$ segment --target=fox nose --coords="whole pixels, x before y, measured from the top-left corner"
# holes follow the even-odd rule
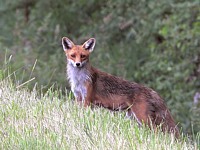
[[[75,64],[77,65],[75,66],[80,67],[80,63],[79,62]]]

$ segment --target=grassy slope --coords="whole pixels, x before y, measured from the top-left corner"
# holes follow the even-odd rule
[[[100,109],[91,110],[90,108],[84,109],[79,106],[75,105],[72,101],[68,100],[69,98],[59,94],[59,91],[53,93],[50,89],[45,95],[38,95],[37,91],[33,91],[29,92],[25,89],[17,89],[16,87],[4,80],[5,81],[0,81],[0,149],[68,149],[114,149],[146,149],[151,150],[170,149],[198,149],[196,143],[189,142],[188,138],[182,139],[178,142],[174,140],[173,136],[165,135],[161,133],[155,134],[147,129],[143,128],[138,128],[136,124],[135,126],[133,121],[124,118],[124,114],[120,113],[114,114],[104,109]]]

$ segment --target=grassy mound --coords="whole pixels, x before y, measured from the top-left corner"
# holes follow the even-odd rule
[[[6,80],[2,80],[0,83],[0,149],[57,149],[85,149],[132,149],[146,149],[150,150],[161,149],[198,149],[198,144],[191,141],[186,137],[176,141],[173,136],[160,133],[155,133],[144,127],[138,128],[137,124],[135,124],[133,120],[124,119],[124,113],[113,113],[101,108],[92,110],[89,108],[86,109],[76,105],[71,99],[70,93],[67,97],[58,90],[54,92],[50,89],[45,95],[39,95],[37,90],[29,91],[25,88],[18,88]]]

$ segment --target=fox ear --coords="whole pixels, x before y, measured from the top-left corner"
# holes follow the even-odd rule
[[[92,52],[95,46],[96,41],[95,38],[91,38],[85,42],[82,46],[84,49],[90,51],[88,52]]]
[[[73,47],[74,43],[69,39],[67,37],[63,37],[62,39],[62,43],[63,49],[64,51],[69,50]]]

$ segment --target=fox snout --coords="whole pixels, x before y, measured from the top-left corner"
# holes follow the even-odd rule
[[[68,60],[69,64],[70,64],[74,67],[81,68],[82,67],[84,63],[82,62],[78,62],[80,61],[74,62],[73,60],[69,59]]]
[[[83,65],[83,63],[81,62],[75,62],[74,64],[74,68],[75,67],[81,68]]]
[[[76,65],[77,67],[81,66],[81,63],[77,62]]]

